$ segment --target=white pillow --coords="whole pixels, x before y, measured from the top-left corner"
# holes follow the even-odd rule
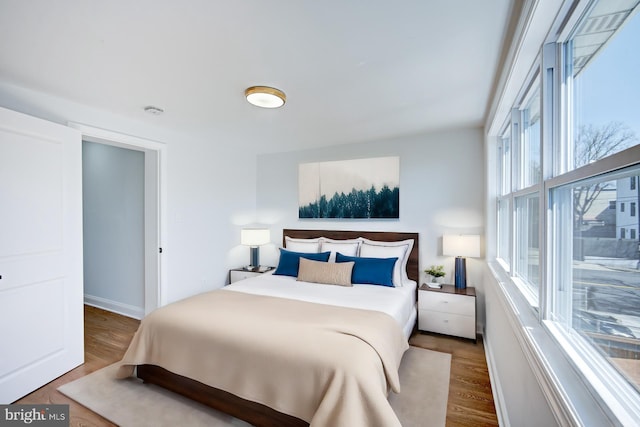
[[[296,252],[307,253],[318,253],[320,246],[320,238],[307,239],[293,238],[285,235],[285,248],[290,251]]]
[[[385,258],[390,258],[394,257],[398,258],[394,266],[393,283],[395,287],[400,287],[410,282],[406,270],[407,262],[414,243],[414,239],[409,239],[401,241],[387,242],[370,240],[365,238],[361,238],[362,242],[360,249],[360,257]]]
[[[337,251],[344,255],[351,256],[358,256],[361,243],[362,243],[361,239],[354,239],[336,240],[322,237],[320,243],[320,252],[324,252],[331,251],[329,262],[335,262],[336,255]]]

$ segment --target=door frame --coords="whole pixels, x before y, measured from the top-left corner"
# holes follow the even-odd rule
[[[82,134],[82,139],[91,142],[145,152],[144,169],[145,228],[144,233],[145,260],[144,311],[145,315],[166,303],[164,297],[165,293],[163,287],[166,282],[166,262],[162,262],[161,251],[166,240],[166,187],[166,181],[167,144],[160,142],[120,133],[70,121],[67,126],[79,130]]]

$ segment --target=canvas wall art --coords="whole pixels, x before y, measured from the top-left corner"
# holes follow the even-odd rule
[[[331,219],[399,219],[399,157],[374,158],[299,164],[299,218],[304,219],[316,218]]]

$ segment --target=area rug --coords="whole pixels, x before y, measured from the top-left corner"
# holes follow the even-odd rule
[[[141,380],[132,377],[122,380],[115,379],[114,374],[118,364],[114,364],[58,388],[60,392],[121,427],[135,427],[150,426],[159,427],[168,426],[251,427],[247,423],[200,404],[151,384],[143,384]],[[390,393],[389,400],[399,419],[404,427],[421,426],[445,426],[451,361],[451,355],[419,348],[413,346],[404,354],[400,370],[401,394]]]

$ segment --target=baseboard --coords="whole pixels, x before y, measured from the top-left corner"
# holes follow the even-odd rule
[[[509,420],[505,405],[504,395],[502,391],[501,382],[498,374],[498,370],[493,357],[492,347],[486,334],[486,330],[482,333],[485,353],[489,374],[495,409],[498,420],[498,425],[502,427],[510,427]]]
[[[109,311],[128,317],[140,320],[144,317],[144,308],[131,305],[95,296],[84,294],[84,303],[88,305]]]

